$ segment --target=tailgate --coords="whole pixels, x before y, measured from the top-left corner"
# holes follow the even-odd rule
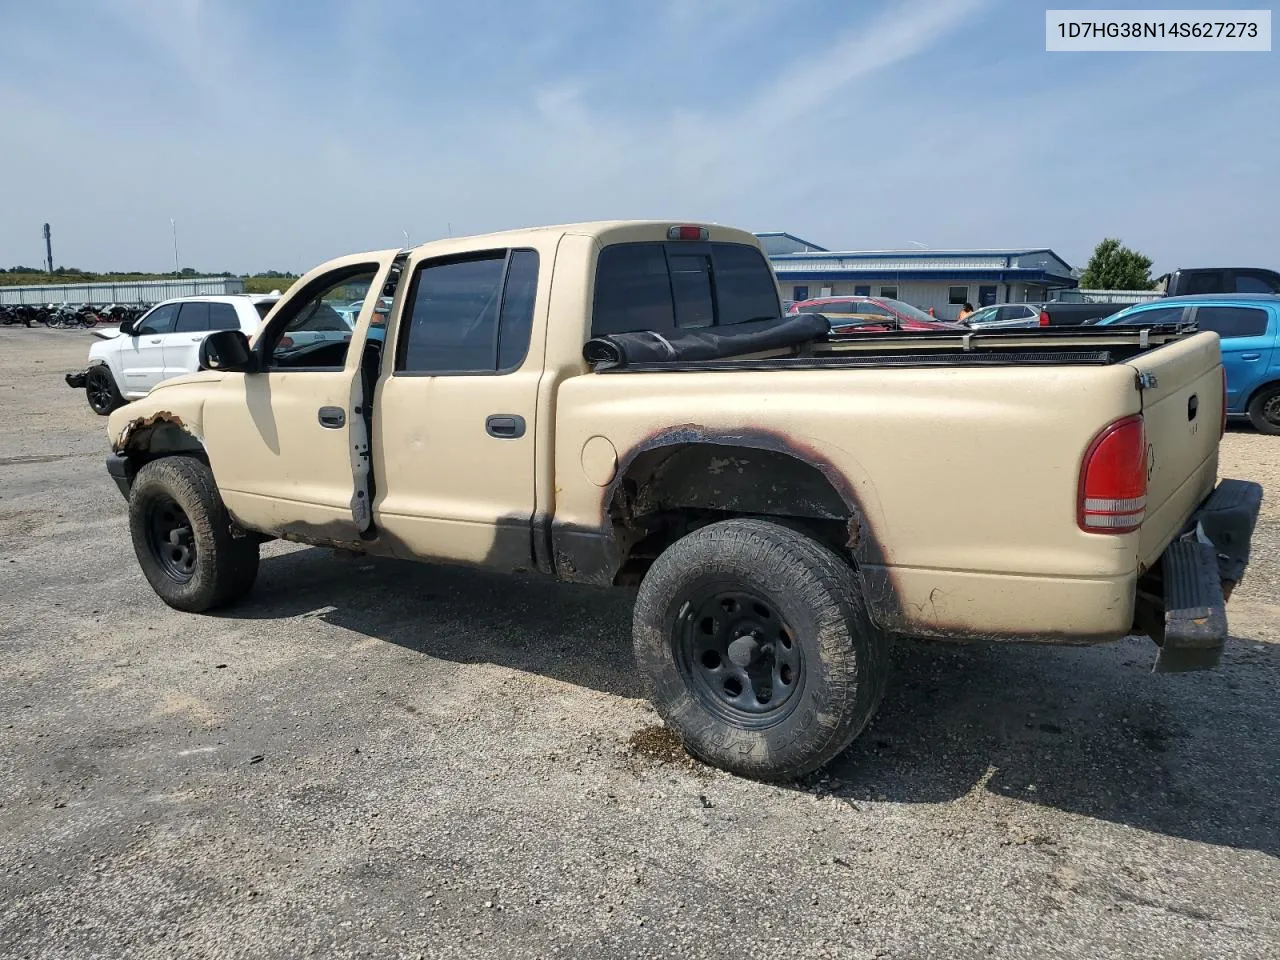
[[[1204,332],[1144,353],[1127,362],[1139,373],[1148,451],[1148,482],[1146,516],[1141,530],[1140,559],[1145,566],[1151,565],[1186,522],[1198,504],[1212,491],[1216,476],[1222,412],[1222,368],[1217,334]]]

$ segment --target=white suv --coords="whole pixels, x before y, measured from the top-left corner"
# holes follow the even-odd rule
[[[97,413],[104,416],[130,400],[142,398],[161,381],[199,370],[198,355],[201,343],[210,332],[217,330],[240,329],[249,339],[255,335],[263,318],[279,298],[275,295],[233,295],[178,298],[160,303],[135,321],[122,323],[119,330],[108,328],[93,332],[104,341],[90,347],[88,367],[83,372],[66,375],[67,383],[74,388],[84,387],[90,407]]]

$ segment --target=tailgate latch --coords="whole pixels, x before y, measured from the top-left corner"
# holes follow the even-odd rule
[[[1137,376],[1137,382],[1139,389],[1153,389],[1158,387],[1158,379],[1155,374],[1143,372],[1139,372]]]

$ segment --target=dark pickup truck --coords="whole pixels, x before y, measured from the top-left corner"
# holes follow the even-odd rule
[[[1161,276],[1156,280],[1156,288],[1163,297],[1231,293],[1269,294],[1280,294],[1280,273],[1264,268],[1222,267],[1218,268],[1183,268]]]

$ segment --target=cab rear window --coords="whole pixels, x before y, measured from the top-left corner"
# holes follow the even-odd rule
[[[749,245],[719,242],[640,242],[609,245],[602,250],[597,265],[592,323],[592,336],[647,330],[659,331],[724,325],[778,317],[781,313],[775,282],[769,265],[757,249]]]

